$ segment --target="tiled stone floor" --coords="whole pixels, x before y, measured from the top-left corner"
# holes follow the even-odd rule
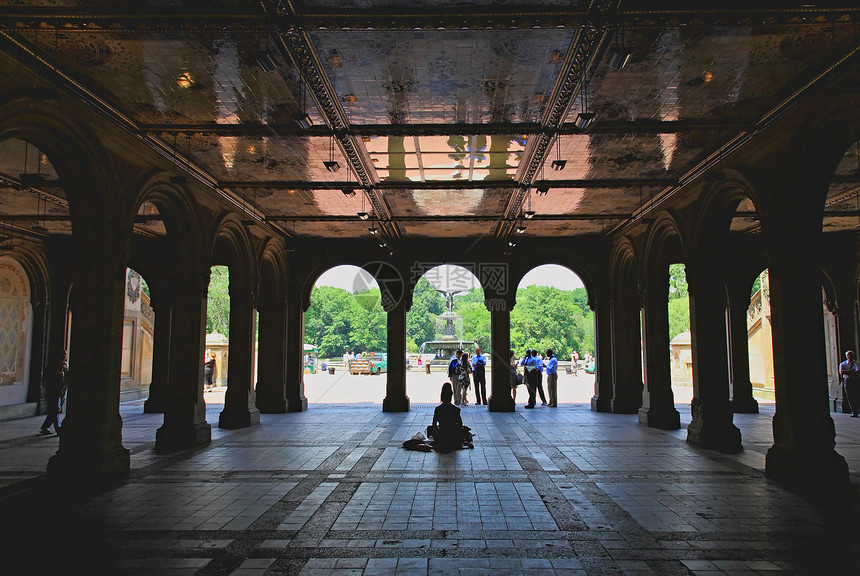
[[[213,442],[204,448],[166,456],[153,453],[153,438],[162,416],[141,414],[142,402],[123,403],[124,445],[132,450],[132,473],[125,484],[76,506],[47,506],[42,475],[48,457],[56,450],[57,438],[34,435],[41,419],[0,422],[0,574],[83,574],[264,576],[269,575],[507,575],[858,574],[860,519],[856,502],[823,509],[795,495],[763,476],[765,452],[772,442],[773,405],[761,404],[762,414],[734,417],[744,436],[744,453],[730,456],[686,445],[686,430],[666,432],[640,426],[635,415],[597,414],[581,403],[501,415],[473,405],[463,409],[464,419],[476,434],[474,449],[445,455],[402,450],[400,443],[428,425],[433,405],[414,405],[407,414],[385,414],[378,404],[316,405],[303,414],[263,415],[260,427],[229,431],[216,428],[220,404],[208,406],[208,419],[213,425]],[[854,484],[860,487],[860,420],[836,413],[837,451],[848,460]],[[689,407],[679,404],[683,422],[689,422]]]

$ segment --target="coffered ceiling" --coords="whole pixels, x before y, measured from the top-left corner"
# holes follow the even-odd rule
[[[668,194],[709,167],[723,146],[743,136],[821,74],[858,49],[857,20],[860,8],[823,8],[786,2],[782,9],[750,10],[745,2],[570,1],[298,0],[187,0],[17,0],[0,7],[0,46],[84,99],[122,129],[138,134],[149,147],[170,153],[179,174],[198,179],[283,234],[300,237],[368,238],[373,227],[389,238],[508,236],[520,225],[528,236],[604,234],[625,224],[655,198]],[[0,207],[7,214],[38,212],[40,228],[62,233],[63,192],[46,161],[43,193],[29,196],[15,183],[26,144],[7,141],[0,149],[0,167],[9,195]],[[847,175],[832,191],[833,207],[849,209],[858,193],[853,155],[840,167]],[[156,235],[161,230],[142,214],[138,232]],[[732,226],[741,231],[757,226],[749,213]],[[836,227],[855,224],[833,216],[827,222]],[[630,58],[620,70],[612,61],[625,54]],[[589,126],[582,126],[579,114],[595,115]]]

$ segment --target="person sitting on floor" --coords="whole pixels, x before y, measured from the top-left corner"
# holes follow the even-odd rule
[[[451,403],[454,395],[452,384],[446,381],[441,388],[441,404],[435,408],[432,426],[428,428],[428,435],[433,438],[433,448],[440,452],[449,452],[466,447],[472,448],[471,434],[468,428],[464,426],[460,414],[460,409]]]

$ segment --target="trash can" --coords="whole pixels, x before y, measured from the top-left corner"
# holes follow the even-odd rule
[[[431,367],[429,362],[425,364],[426,374],[428,374],[428,376],[431,372],[430,373]]]
[[[336,367],[332,366],[328,368],[329,375],[330,374],[335,374],[335,368]]]

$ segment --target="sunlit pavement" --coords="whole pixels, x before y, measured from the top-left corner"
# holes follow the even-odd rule
[[[328,403],[362,403],[367,402],[381,404],[386,392],[386,374],[376,375],[350,375],[337,367],[333,375],[328,373],[304,374],[305,392],[309,404]],[[448,380],[445,371],[433,372],[429,375],[416,369],[407,371],[407,395],[412,403],[439,403],[441,387]],[[594,393],[595,377],[580,370],[576,376],[563,373],[559,373],[558,392],[558,403],[589,403]],[[692,397],[692,388],[678,387],[675,392],[675,403],[689,403]],[[528,394],[525,386],[519,386],[517,390],[517,403],[525,404]],[[475,399],[475,393],[473,385],[467,394],[471,406]],[[488,374],[487,394],[492,394],[491,379]]]

